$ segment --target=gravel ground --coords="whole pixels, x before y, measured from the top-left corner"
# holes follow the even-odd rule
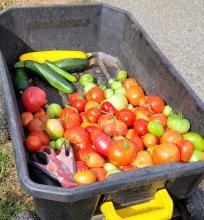
[[[203,79],[204,62],[204,0],[192,0],[188,1],[184,0],[128,0],[103,0],[98,2],[108,3],[128,11],[131,12],[140,23],[146,31],[156,43],[162,51],[173,64],[184,78],[204,101],[204,77]]]

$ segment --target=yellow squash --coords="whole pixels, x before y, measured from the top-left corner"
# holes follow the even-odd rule
[[[54,62],[60,60],[71,58],[75,59],[76,58],[81,59],[85,59],[87,58],[86,53],[85,53],[81,51],[77,51],[59,50],[49,50],[51,51],[46,51],[32,52],[21,55],[19,59],[21,61],[25,61],[29,60],[41,63],[44,63],[46,59],[47,60],[51,62]]]

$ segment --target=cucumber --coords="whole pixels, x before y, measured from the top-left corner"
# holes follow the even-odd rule
[[[77,82],[77,77],[71,74],[60,68],[54,63],[47,61],[45,61],[45,63],[49,68],[55,72],[68,80],[68,81],[73,82]]]
[[[71,84],[68,82],[62,77],[55,72],[53,71],[44,64],[41,64],[34,61],[24,61],[26,62],[21,61],[23,62],[18,62],[15,64],[15,68],[24,68],[29,70],[35,73],[39,76],[43,78],[45,80],[51,85],[57,89],[63,92],[68,93],[73,93],[74,90]]]
[[[79,59],[75,58],[77,59],[65,59],[54,62],[58,67],[71,73],[73,72],[77,72],[82,70],[85,69],[88,64],[88,59]]]
[[[27,88],[28,86],[29,88],[29,81],[28,76],[25,71],[24,69],[15,69],[14,84],[15,88],[18,90],[23,90]]]

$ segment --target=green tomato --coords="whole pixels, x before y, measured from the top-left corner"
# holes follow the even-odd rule
[[[69,147],[69,143],[67,139],[63,138],[60,138],[56,140],[56,145],[55,149],[57,150],[61,150],[62,147],[64,144],[65,148]]]
[[[197,133],[193,132],[189,132],[183,135],[183,139],[186,140],[190,141],[194,146],[195,150],[204,151],[204,139]]]
[[[124,87],[119,87],[121,88],[117,88],[115,91],[115,94],[120,94],[126,96],[126,91]]]
[[[101,82],[100,81],[98,85],[102,90],[106,90],[106,88],[105,84],[104,84]]]
[[[123,82],[125,79],[126,81],[127,76],[127,72],[123,70],[122,70],[118,72],[117,75],[117,80]]]
[[[115,78],[111,78],[111,80],[110,78],[108,82],[109,84],[110,85],[117,80],[113,79]]]
[[[47,109],[47,114],[49,117],[50,118],[58,118],[62,110],[61,106],[55,103],[53,103],[49,105]]]
[[[80,84],[83,86],[87,85],[85,84],[89,82],[94,82],[94,79],[92,75],[88,73],[84,74],[80,77]]]
[[[112,89],[110,88],[108,90],[107,88],[104,92],[105,96],[105,98],[110,98],[114,93]]]
[[[46,122],[45,127],[46,131],[52,140],[57,140],[59,138],[63,137],[64,131],[63,127],[62,126],[62,125],[58,119],[48,119]]]
[[[135,107],[131,104],[128,104],[128,108],[129,110],[133,110],[134,108]]]
[[[164,132],[164,129],[161,123],[156,121],[150,121],[147,126],[149,132],[154,135],[158,137],[162,136]]]
[[[126,96],[124,96],[119,94],[115,94],[113,95],[109,98],[105,100],[109,102],[115,107],[115,108],[118,112],[119,111],[126,107],[128,104],[128,102]]]
[[[168,128],[173,129],[171,130],[175,130],[182,134],[187,133],[190,128],[190,122],[186,119],[179,115],[170,115],[167,120],[167,124]]]
[[[110,86],[111,86],[111,89],[115,90],[122,87],[122,83],[118,81],[114,81]]]
[[[118,169],[114,169],[116,170],[112,170],[108,172],[107,171],[106,178],[107,178],[113,174],[116,174],[122,172]]]
[[[105,163],[104,168],[106,172],[108,172],[112,170],[117,170],[118,169],[117,166],[113,165],[115,164],[109,163]]]
[[[168,105],[166,105],[163,110],[163,115],[167,117],[171,115],[173,110],[171,109],[173,108]]]
[[[53,148],[54,149],[56,149],[56,142],[54,141],[50,141],[49,144],[49,146]]]
[[[202,160],[203,152],[198,150],[194,150],[192,155],[190,159],[189,158],[189,162],[194,162],[201,161]]]
[[[87,82],[84,87],[84,92],[86,93],[91,89],[94,87],[98,87],[97,86],[95,83],[91,82]]]

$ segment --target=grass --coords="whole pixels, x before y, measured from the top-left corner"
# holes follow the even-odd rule
[[[34,208],[32,200],[32,198],[24,193],[20,190],[17,178],[17,176],[15,164],[12,147],[11,143],[9,141],[5,143],[1,143],[0,158],[0,219],[3,220],[8,220],[13,216],[14,216],[18,213],[23,210],[33,210]]]

